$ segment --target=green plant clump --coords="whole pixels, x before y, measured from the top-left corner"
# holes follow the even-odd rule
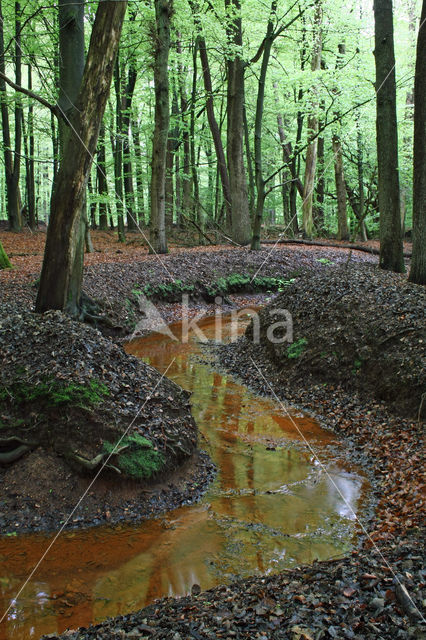
[[[206,289],[209,296],[223,295],[229,293],[245,290],[260,291],[270,291],[268,290],[282,291],[287,286],[293,283],[294,279],[287,280],[280,278],[264,276],[257,276],[253,278],[249,275],[239,274],[232,274],[229,276],[219,278]]]
[[[118,448],[127,447],[126,450],[119,454],[118,459],[118,466],[127,476],[138,479],[145,479],[149,478],[159,471],[164,466],[164,458],[163,454],[156,450],[153,445],[149,440],[138,434],[132,434],[123,438]],[[115,445],[105,440],[104,445],[104,449],[108,454],[114,451]]]
[[[161,283],[154,285],[148,284],[141,288],[136,286],[131,292],[135,295],[144,294],[147,298],[156,297],[165,298],[179,294],[192,293],[195,288],[193,284],[184,283],[180,280],[176,280],[169,283]]]
[[[51,406],[58,406],[66,404],[70,404],[85,407],[92,405],[99,404],[104,396],[110,395],[107,387],[99,381],[92,380],[85,385],[81,385],[74,383],[66,385],[54,379],[50,380],[47,379],[32,385],[25,382],[14,381],[8,386],[2,386],[0,389],[0,402],[10,401],[16,404],[30,403],[39,400]]]
[[[307,343],[308,342],[306,338],[302,338],[292,343],[287,349],[287,358],[292,359],[296,359],[300,357],[304,351]]]

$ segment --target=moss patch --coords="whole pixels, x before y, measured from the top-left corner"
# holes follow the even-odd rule
[[[99,404],[104,396],[109,395],[109,389],[102,383],[95,380],[90,381],[87,385],[81,385],[73,383],[67,385],[54,379],[47,379],[31,385],[25,382],[15,380],[9,385],[0,387],[0,402],[11,402],[15,405],[19,404],[30,403],[36,401],[42,402],[50,406],[58,406],[66,404],[70,404],[83,407]]]
[[[163,455],[155,449],[151,441],[138,434],[132,434],[124,438],[120,443],[119,448],[126,446],[128,448],[120,454],[117,459],[117,465],[120,470],[124,472],[127,476],[138,479],[147,479],[151,477],[161,470],[164,465],[165,460]],[[106,441],[104,443],[104,449],[107,453],[111,453],[115,447],[113,443]]]

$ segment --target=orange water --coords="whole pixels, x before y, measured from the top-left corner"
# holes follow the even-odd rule
[[[193,336],[186,345],[156,333],[127,345],[127,351],[143,358],[161,371],[170,366],[167,376],[192,393],[192,412],[200,430],[200,447],[207,449],[219,468],[219,475],[200,504],[183,507],[135,526],[100,527],[61,535],[19,597],[14,597],[53,537],[39,534],[0,539],[0,559],[2,567],[0,578],[0,616],[12,604],[6,620],[0,627],[0,640],[37,638],[44,633],[61,632],[135,610],[162,596],[187,594],[195,582],[205,589],[238,576],[274,572],[298,563],[339,556],[350,548],[354,533],[354,520],[364,480],[352,470],[343,469],[326,452],[326,445],[334,439],[313,420],[294,411],[289,419],[286,409],[275,402],[258,397],[231,379],[216,372],[207,364],[199,361],[200,347]],[[203,333],[213,338],[215,329],[212,319],[200,324]],[[181,325],[173,325],[173,333],[180,335]],[[322,466],[316,458],[316,451],[321,451]],[[302,442],[305,437],[313,451]],[[230,328],[225,326],[222,338]]]

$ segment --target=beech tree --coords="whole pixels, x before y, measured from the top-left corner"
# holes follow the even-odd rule
[[[155,46],[154,69],[155,101],[155,122],[152,149],[151,213],[151,251],[158,253],[167,253],[167,246],[165,222],[166,208],[165,186],[166,180],[166,160],[168,135],[170,118],[169,107],[169,93],[168,62],[170,46],[170,17],[172,9],[172,0],[155,0]]]
[[[375,35],[376,95],[376,123],[377,145],[378,179],[378,195],[380,218],[380,255],[379,264],[382,269],[398,272],[404,272],[402,233],[400,210],[400,192],[399,181],[397,119],[396,110],[396,90],[392,0],[374,0]]]
[[[414,95],[414,164],[413,197],[413,238],[412,259],[409,280],[417,284],[426,284],[426,0],[423,0],[423,4],[418,35]]]
[[[226,63],[227,73],[227,157],[232,207],[232,235],[235,242],[246,246],[250,241],[250,217],[247,182],[244,160],[244,103],[245,99],[244,82],[244,61],[242,55],[242,28],[241,5],[240,0],[225,0],[226,14],[226,27],[228,39],[228,51]]]
[[[73,281],[77,245],[80,233],[81,212],[85,197],[88,178],[97,143],[99,131],[109,92],[122,27],[128,0],[100,0],[96,13],[86,62],[80,89],[73,112],[70,118],[70,134],[67,138],[60,166],[52,195],[49,225],[39,289],[36,304],[36,311],[41,312],[51,309],[64,310],[74,316],[80,314],[81,290],[81,269],[79,275],[79,282]]]

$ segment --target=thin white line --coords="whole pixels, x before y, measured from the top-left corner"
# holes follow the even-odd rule
[[[299,435],[314,457],[327,477],[339,494],[345,504],[351,512],[374,548],[378,553],[392,574],[397,583],[401,585],[401,583],[391,566],[383,555],[371,536],[366,529],[356,513],[338,486],[321,461],[313,448],[283,403],[277,395],[269,382],[265,377],[254,359],[250,355],[250,359],[256,369],[264,381],[268,386],[273,396],[283,409],[297,431]],[[408,596],[413,606],[418,612],[422,620],[425,621],[425,620],[410,595],[408,593]]]
[[[4,620],[12,607],[14,601],[18,598],[33,576],[61,534],[71,518],[86,496],[100,475],[110,459],[118,447],[133,425],[143,409],[165,377],[168,371],[173,364],[176,358],[173,358],[167,368],[161,376],[150,395],[148,395],[129,425],[125,431],[121,436],[97,473],[79,499],[75,506],[69,514],[60,529],[56,534],[22,585],[19,590],[13,598],[11,603],[0,619],[0,623]]]

